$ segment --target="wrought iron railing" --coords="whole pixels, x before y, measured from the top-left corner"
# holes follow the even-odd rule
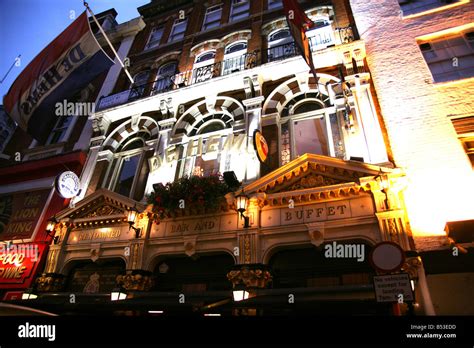
[[[204,82],[216,77],[221,76],[228,75],[236,72],[253,68],[262,63],[282,60],[299,55],[299,50],[293,41],[285,44],[269,48],[266,53],[266,57],[262,58],[259,51],[250,52],[240,56],[211,64],[191,70],[168,76],[159,77],[155,82],[134,86],[128,90],[104,97],[99,100],[96,110],[102,110],[146,97],[166,92],[172,90]],[[313,36],[309,39],[311,50],[315,51],[319,49],[323,49],[327,47],[354,41],[355,37],[353,29],[350,27],[336,28],[333,32],[331,27],[322,28],[320,34]],[[328,29],[331,31],[330,35]]]

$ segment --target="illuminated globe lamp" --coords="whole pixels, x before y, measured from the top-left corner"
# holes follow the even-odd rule
[[[240,214],[241,218],[244,219],[244,228],[248,228],[250,227],[249,222],[249,217],[244,215],[245,212],[247,208],[249,201],[249,197],[242,192],[238,195],[236,197],[236,204],[237,210]]]
[[[129,230],[132,229],[135,231],[135,238],[140,238],[141,236],[141,228],[138,228],[134,227],[137,217],[139,213],[139,212],[135,205],[134,207],[129,209],[127,215],[127,220],[129,224]]]

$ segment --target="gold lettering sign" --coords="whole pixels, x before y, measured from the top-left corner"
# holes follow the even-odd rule
[[[99,240],[114,239],[118,239],[121,234],[121,230],[119,229],[102,228],[102,229],[91,230],[75,231],[70,235],[69,239],[69,243],[74,243],[86,241]]]
[[[369,216],[375,213],[373,201],[370,197],[363,197],[350,200],[346,200],[316,204],[301,206],[295,206],[294,208],[272,209],[262,211],[262,227],[269,227],[273,226],[297,224],[333,220],[363,216]]]

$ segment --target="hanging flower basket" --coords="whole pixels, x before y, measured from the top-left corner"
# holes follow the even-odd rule
[[[225,195],[231,191],[220,175],[212,175],[205,177],[197,176],[185,177],[164,185],[160,183],[153,185],[154,191],[147,197],[148,203],[153,205],[152,210],[157,217],[155,220],[179,216],[200,214],[203,213],[213,213],[221,211],[222,207],[227,204]]]

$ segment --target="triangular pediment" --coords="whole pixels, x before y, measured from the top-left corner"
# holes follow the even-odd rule
[[[59,220],[68,220],[72,221],[83,220],[100,220],[121,217],[125,217],[127,210],[136,205],[139,211],[143,211],[145,207],[131,199],[105,189],[99,189],[79,202],[75,203],[74,207],[67,208],[59,213],[56,217]]]
[[[335,158],[311,154],[305,154],[277,169],[254,182],[244,188],[245,193],[254,193],[263,192],[269,194],[323,187],[350,183],[359,184],[360,178],[379,175],[381,169],[386,173],[391,171],[391,168],[385,168],[365,163],[354,161],[347,161]]]

